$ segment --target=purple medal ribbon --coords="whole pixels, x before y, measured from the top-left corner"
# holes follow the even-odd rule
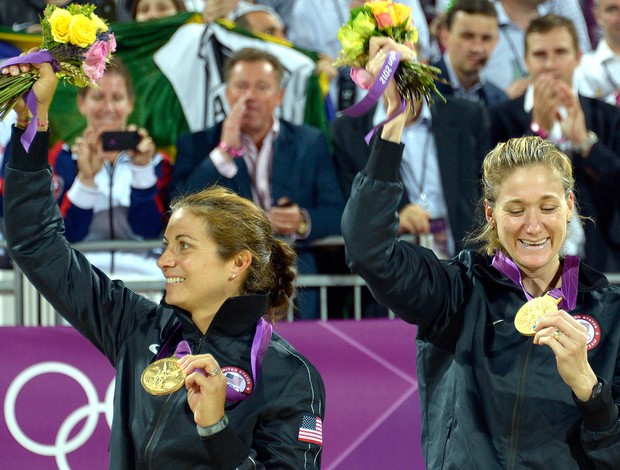
[[[561,287],[550,290],[549,295],[556,299],[562,297],[558,307],[567,311],[573,310],[576,305],[579,265],[581,259],[577,256],[564,256]],[[515,283],[521,287],[527,299],[531,301],[532,297],[527,291],[523,285],[520,271],[516,264],[500,250],[497,250],[492,261],[492,266],[505,275]]]
[[[256,329],[251,348],[251,359],[252,375],[254,386],[256,385],[262,361],[270,343],[273,327],[261,317],[257,323]],[[226,401],[231,402],[238,402],[246,399],[248,395],[237,391],[228,385],[226,391]],[[192,354],[189,344],[186,340],[181,340],[177,346],[174,353],[179,359],[188,354]],[[202,370],[196,369],[195,371],[205,375]]]
[[[345,115],[356,117],[363,115],[369,111],[377,102],[381,97],[387,86],[397,70],[401,53],[397,51],[389,51],[378,78],[375,80],[366,96],[359,102],[342,111]],[[369,144],[372,138],[379,128],[383,126],[401,114],[406,108],[406,101],[401,97],[401,102],[399,110],[391,116],[373,128],[365,137],[366,144]]]
[[[35,136],[37,128],[37,118],[36,97],[31,87],[24,95],[24,99],[33,117],[31,121],[22,136],[20,140],[27,153]],[[3,68],[11,65],[15,65],[27,63],[41,64],[42,63],[50,63],[55,72],[60,71],[60,67],[49,52],[43,50],[27,54],[9,59],[2,64]]]

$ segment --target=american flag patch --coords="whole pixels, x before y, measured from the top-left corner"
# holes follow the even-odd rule
[[[302,418],[298,436],[299,441],[307,442],[319,445],[322,445],[322,421],[320,417],[308,414],[304,414]]]

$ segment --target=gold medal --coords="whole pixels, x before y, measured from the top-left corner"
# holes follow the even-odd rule
[[[170,394],[178,390],[183,386],[186,376],[186,374],[177,362],[178,358],[175,356],[158,360],[150,364],[143,372],[141,376],[141,381],[142,385],[147,392],[153,395],[160,396]]]
[[[515,317],[514,322],[515,328],[522,334],[526,336],[532,336],[536,334],[534,330],[539,321],[546,313],[558,310],[558,305],[562,297],[556,299],[552,297],[547,293],[544,296],[532,299],[525,303],[518,311]]]

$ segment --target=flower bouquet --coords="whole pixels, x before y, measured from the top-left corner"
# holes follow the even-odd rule
[[[339,29],[337,36],[343,46],[334,66],[351,66],[351,77],[356,84],[362,88],[368,89],[372,83],[369,75],[364,68],[369,59],[369,45],[371,37],[376,36],[390,37],[397,43],[416,43],[418,39],[418,32],[411,18],[411,7],[388,0],[384,1],[367,1],[364,5],[351,10],[349,21]],[[414,60],[400,63],[395,73],[396,85],[401,96],[407,103],[424,98],[430,105],[433,92],[445,101],[435,86],[435,82],[441,72],[438,68]]]
[[[20,63],[51,63],[58,77],[80,87],[87,86],[97,87],[95,82],[103,75],[106,66],[116,48],[115,38],[105,21],[94,14],[95,4],[84,5],[72,4],[64,9],[51,4],[46,7],[41,21],[42,31],[42,43],[39,51],[7,60],[2,67]],[[10,75],[0,75],[0,119],[4,119],[22,97],[26,98],[38,76],[38,69],[31,69],[31,71],[14,76]],[[26,100],[33,114],[35,114],[31,106],[32,100]]]

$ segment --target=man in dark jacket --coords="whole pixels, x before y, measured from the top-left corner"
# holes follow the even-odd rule
[[[446,51],[439,61],[431,64],[441,70],[441,76],[449,83],[437,83],[438,90],[445,96],[453,95],[470,100],[479,101],[488,106],[507,100],[508,97],[505,92],[492,83],[483,79],[480,74],[494,49],[498,40],[498,24],[497,13],[492,2],[485,0],[457,0],[447,13],[445,21],[447,30],[445,41]]]

